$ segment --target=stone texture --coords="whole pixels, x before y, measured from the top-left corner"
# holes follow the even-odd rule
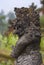
[[[36,7],[32,5],[28,8],[23,8],[25,7],[19,8],[15,8],[14,10],[16,15],[16,19],[12,21],[9,21],[9,22],[11,26],[9,27],[13,27],[13,32],[12,30],[13,33],[18,35],[19,37],[18,43],[17,41],[15,48],[14,46],[11,56],[14,58],[16,58],[16,65],[41,65],[42,61],[42,58],[40,52],[39,53],[40,47],[41,36],[40,29],[40,25],[39,14],[36,10]]]

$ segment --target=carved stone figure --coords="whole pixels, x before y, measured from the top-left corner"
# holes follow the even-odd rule
[[[15,8],[16,18],[15,20],[11,21],[11,23],[10,23],[14,30],[13,31],[15,35],[16,33],[19,37],[19,39],[16,44],[16,45],[13,49],[11,56],[16,59],[16,65],[41,65],[42,63],[42,59],[40,51],[39,53],[40,47],[41,35],[40,30],[40,26],[39,15],[37,11],[35,11],[37,10],[32,8],[35,6],[28,8],[21,7],[23,8]]]

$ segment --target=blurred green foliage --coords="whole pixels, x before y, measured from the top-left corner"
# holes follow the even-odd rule
[[[44,51],[44,37],[42,37],[41,40],[40,46],[42,51]]]
[[[17,35],[13,35],[12,33],[8,36],[4,36],[0,34],[0,49],[4,49],[11,50],[13,45],[14,46],[15,46],[18,39],[18,36]]]
[[[40,19],[41,27],[44,27],[44,15],[39,17],[41,18]]]
[[[12,50],[12,46],[15,46],[17,41],[18,41],[19,37],[17,35],[13,35],[12,33],[8,36],[2,36],[4,35],[0,34],[0,50],[5,50],[9,51],[10,52]],[[12,65],[13,62],[10,60],[5,59],[3,62],[3,59],[0,63],[0,65]],[[2,52],[3,52],[4,51],[2,51]],[[6,53],[5,52],[5,54],[6,54]],[[9,54],[10,53],[8,53],[8,54]]]
[[[5,33],[3,32],[6,32],[8,28],[8,20],[10,19],[11,20],[15,19],[15,14],[14,13],[10,11],[6,14],[5,15],[4,10],[1,10],[0,13],[0,33],[3,34]]]

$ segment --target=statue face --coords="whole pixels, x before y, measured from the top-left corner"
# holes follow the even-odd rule
[[[17,35],[22,36],[24,33],[26,28],[30,25],[30,21],[28,20],[30,20],[29,15],[28,8],[15,8],[16,15],[16,19],[14,27],[15,31],[14,33],[19,34]]]
[[[20,21],[16,20],[18,21],[16,22],[15,23],[14,27],[13,27],[15,31],[13,31],[15,35],[16,33],[19,37],[23,35],[24,30],[23,26],[22,21],[18,20]]]

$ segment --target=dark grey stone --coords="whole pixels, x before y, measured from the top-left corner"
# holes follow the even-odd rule
[[[18,42],[17,42],[15,47],[13,49],[11,56],[16,59],[16,65],[41,65],[42,63],[42,57],[40,51],[39,53],[40,49],[40,43],[41,39],[40,26],[39,15],[37,11],[31,7],[32,8],[15,8],[16,15],[16,19],[15,23],[13,27],[15,30],[14,34],[18,34],[19,38]],[[12,23],[11,25],[13,25]]]

